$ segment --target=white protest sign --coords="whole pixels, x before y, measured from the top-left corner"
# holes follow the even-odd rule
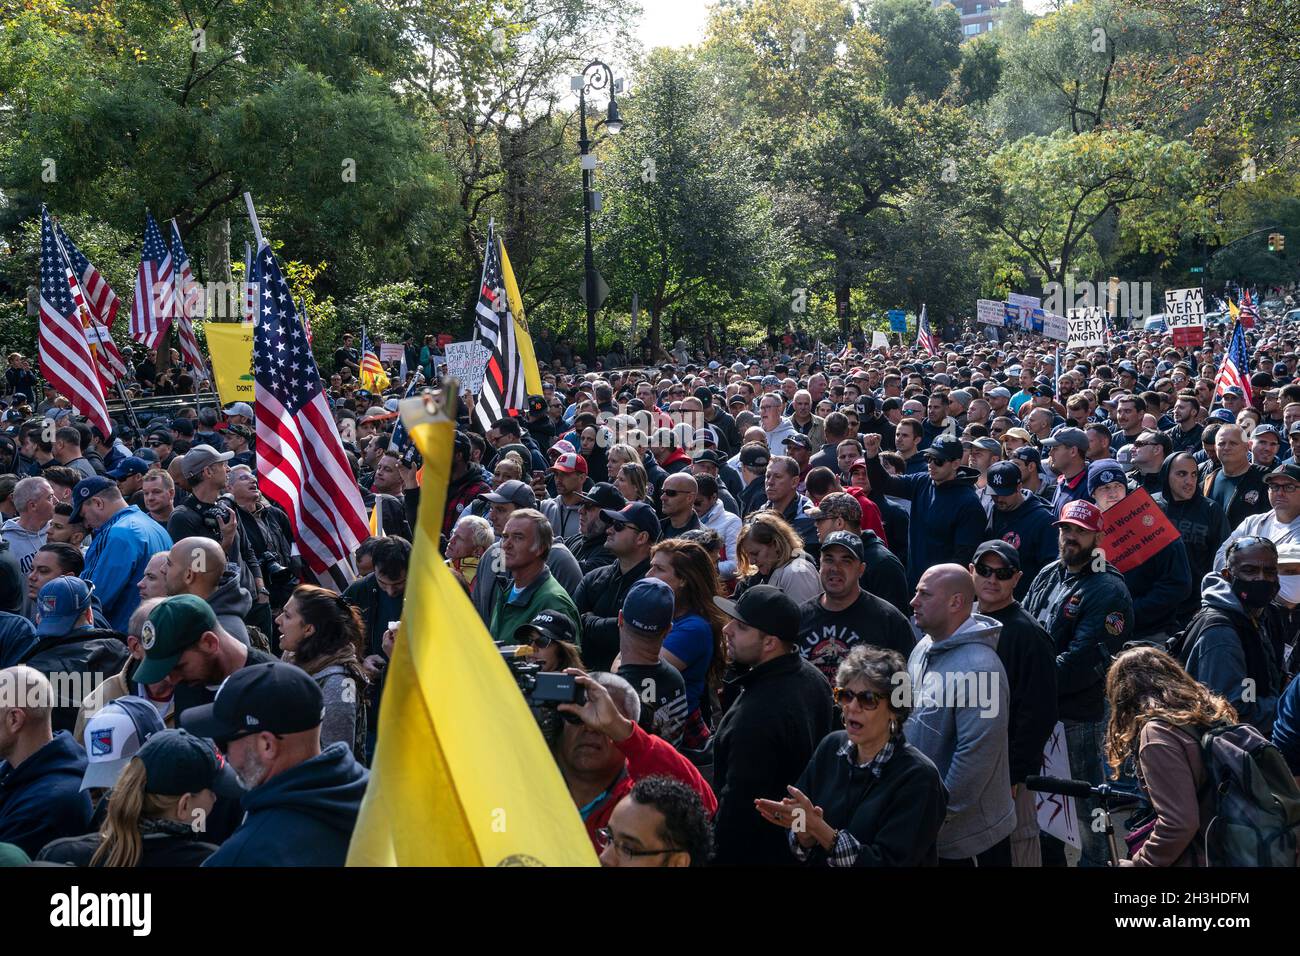
[[[1105,341],[1105,326],[1106,314],[1104,308],[1096,306],[1068,310],[1068,344],[1070,348],[1090,347],[1103,345]]]
[[[471,392],[476,396],[480,393],[491,352],[477,341],[449,343],[444,348],[447,366],[446,377],[455,379],[463,389]]]
[[[1187,289],[1165,290],[1165,324],[1172,334],[1175,347],[1198,347],[1204,342],[1204,297],[1202,288],[1191,288]]]
[[[1025,330],[1030,330],[1032,326],[1032,314],[1034,310],[1042,307],[1041,298],[1017,293],[1008,294],[1007,303],[1017,307],[1018,311],[1018,325]]]
[[[977,303],[977,323],[1000,327],[1004,325],[1004,303],[1000,301],[979,299]]]
[[[1045,337],[1062,342],[1069,341],[1069,325],[1066,317],[1053,314],[1049,312],[1044,314],[1043,333]]]
[[[1073,798],[1055,794],[1036,793],[1036,813],[1041,830],[1076,848],[1081,848],[1078,820]],[[1058,778],[1073,779],[1069,764],[1064,724],[1058,722],[1044,749],[1041,775]]]
[[[889,347],[888,339],[886,333],[879,331],[873,331],[871,347],[872,349]]]
[[[400,362],[404,356],[404,347],[402,343],[384,343],[380,345],[380,359],[382,363],[393,362]]]

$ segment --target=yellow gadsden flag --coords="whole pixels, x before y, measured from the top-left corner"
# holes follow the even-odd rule
[[[533,345],[523,311],[522,301],[509,259],[503,242],[498,238],[502,268],[502,277],[515,327],[515,338],[525,377],[526,395],[543,395],[543,388],[540,373]]]
[[[454,421],[444,411],[430,412],[418,396],[402,401],[402,420],[424,459],[424,481],[407,581],[404,610],[393,658],[388,666],[371,775],[349,851],[348,866],[572,866],[597,864],[595,853],[570,794],[519,689],[470,600],[442,560],[438,548],[453,448]]]
[[[253,403],[255,390],[252,369],[253,323],[235,323],[207,322],[204,327],[209,352],[219,394],[224,404],[229,405],[238,402]]]

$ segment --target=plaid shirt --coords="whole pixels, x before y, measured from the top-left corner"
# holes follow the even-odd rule
[[[827,864],[833,867],[853,867],[861,849],[860,842],[846,829],[839,829],[836,834],[835,841],[827,852]],[[884,766],[892,757],[900,740],[897,736],[890,739],[874,757],[865,764],[855,764],[856,747],[851,740],[846,740],[837,753],[853,766],[869,771],[874,778],[879,778]],[[810,857],[814,848],[805,848],[798,843],[795,833],[792,829],[789,833],[789,840],[792,851],[800,861],[807,861]]]

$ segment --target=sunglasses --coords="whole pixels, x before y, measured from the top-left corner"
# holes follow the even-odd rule
[[[683,490],[662,489],[661,494],[662,497],[675,497],[679,495],[689,494]]]
[[[871,691],[863,691],[855,692],[846,688],[836,687],[833,691],[833,698],[836,704],[843,708],[851,701],[856,700],[863,709],[873,712],[886,697]]]
[[[1000,568],[993,568],[981,563],[975,565],[975,572],[981,577],[985,578],[994,577],[1000,581],[1008,581],[1017,573],[1016,569],[1008,567]]]
[[[610,525],[611,529],[616,533],[620,533],[628,528],[630,525],[626,523],[616,522]]]

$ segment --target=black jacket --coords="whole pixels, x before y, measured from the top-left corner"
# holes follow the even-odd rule
[[[849,756],[838,753],[849,742],[845,731],[836,731],[823,738],[795,786],[823,811],[824,820],[836,830],[848,830],[861,846],[854,867],[908,867],[937,865],[936,840],[946,815],[948,794],[936,766],[921,751],[899,740],[890,759],[883,764],[878,779],[869,770],[852,765]],[[828,866],[827,853],[815,844],[806,864]]]
[[[714,746],[714,785],[719,804],[715,820],[716,864],[793,865],[796,861],[788,846],[786,831],[764,821],[754,808],[755,798],[780,799],[788,796],[787,786],[799,778],[820,741],[830,732],[832,717],[830,687],[819,670],[794,652],[758,665],[734,680],[741,692],[719,723]]]
[[[979,611],[1003,624],[996,651],[1009,680],[1010,709],[1008,726],[1009,746],[1009,765],[1012,784],[1022,783],[1028,775],[1041,773],[1044,749],[1058,719],[1058,710],[1055,653],[1050,636],[1017,602],[997,611]]]
[[[598,538],[587,538],[579,532],[563,540],[565,544],[578,562],[584,575],[598,568],[604,567],[616,561],[615,555],[606,546],[607,537],[602,533]]]
[[[910,618],[912,611],[910,604],[913,592],[908,588],[905,569],[902,562],[870,528],[860,533],[864,551],[865,567],[860,583],[863,588],[893,606],[906,618]]]
[[[648,558],[624,574],[617,561],[584,575],[573,596],[581,616],[582,652],[584,662],[590,670],[608,671],[619,650],[618,616],[627,593],[634,584],[645,576],[651,564]]]
[[[71,674],[100,675],[100,681],[120,673],[129,655],[124,636],[116,631],[87,628],[69,634],[42,638],[24,655],[21,662],[46,675]],[[73,731],[82,700],[70,697],[55,701],[52,717],[52,725],[55,732],[62,730]],[[80,691],[87,693],[95,688],[84,683]]]
[[[138,866],[142,868],[161,867],[196,867],[218,849],[217,845],[203,841],[204,834],[195,832],[192,827],[181,822],[146,818],[140,822],[142,851]],[[80,867],[90,867],[91,860],[101,843],[101,836],[98,831],[57,840],[47,844],[37,857],[37,861]]]
[[[1181,539],[1175,539],[1146,560],[1123,573],[1132,600],[1134,615],[1133,637],[1143,638],[1160,633],[1168,633],[1176,624],[1174,610],[1181,607],[1191,594],[1198,590],[1193,583],[1185,547]]]
[[[1265,479],[1269,471],[1262,465],[1250,464],[1241,477],[1226,509],[1229,529],[1235,529],[1246,517],[1269,511],[1270,507]],[[1205,475],[1202,485],[1202,491],[1208,494],[1217,478],[1222,471],[1222,465],[1217,465]]]
[[[1204,496],[1200,481],[1195,482],[1192,497],[1185,501],[1175,501],[1170,490],[1169,477],[1173,458],[1180,453],[1175,452],[1166,458],[1161,470],[1161,492],[1153,498],[1181,536],[1186,551],[1192,585],[1183,601],[1178,605],[1176,615],[1178,625],[1185,624],[1199,609],[1201,602],[1200,583],[1213,568],[1214,557],[1230,531],[1225,514],[1219,503]]]

